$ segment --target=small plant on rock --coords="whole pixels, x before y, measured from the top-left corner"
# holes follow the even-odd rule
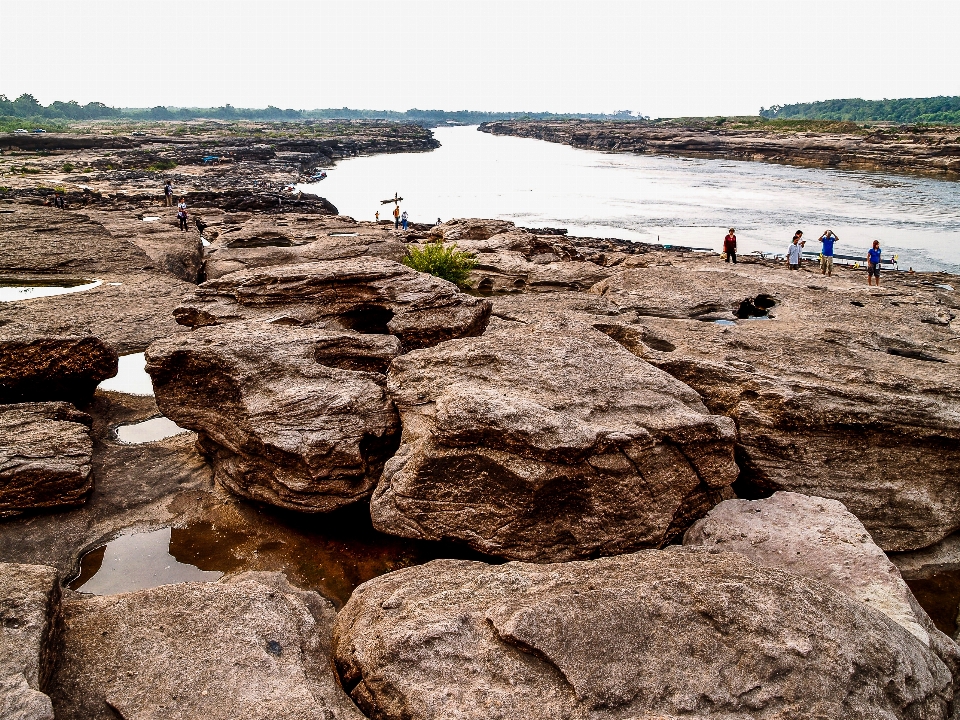
[[[402,261],[406,265],[417,271],[427,273],[454,283],[460,287],[468,287],[469,272],[476,267],[476,257],[473,253],[457,249],[456,244],[444,245],[442,241],[438,240],[419,246],[408,246],[406,254]]]
[[[61,167],[61,171],[65,173],[72,173],[75,168],[73,164],[69,162],[65,162]]]

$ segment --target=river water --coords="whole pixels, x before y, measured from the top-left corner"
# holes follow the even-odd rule
[[[727,227],[736,227],[740,254],[753,252],[784,253],[796,228],[804,230],[808,250],[819,250],[818,236],[829,227],[840,239],[834,251],[838,254],[865,255],[872,239],[880,239],[885,257],[899,256],[900,269],[960,271],[960,183],[915,177],[805,168],[764,163],[602,153],[529,139],[488,135],[471,126],[435,129],[442,147],[432,152],[367,156],[339,162],[323,182],[300,187],[328,198],[343,214],[370,221],[378,209],[382,219],[389,219],[392,206],[378,202],[398,192],[413,222],[431,222],[459,217],[503,218],[528,227],[565,227],[573,234],[621,238],[720,250]]]

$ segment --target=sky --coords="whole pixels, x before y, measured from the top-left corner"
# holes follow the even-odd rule
[[[45,104],[55,100],[99,101],[121,107],[233,105],[239,107],[410,109],[581,112],[631,111],[653,117],[756,114],[762,106],[847,97],[872,99],[960,94],[960,55],[955,48],[960,22],[960,0],[544,0],[273,0],[0,0],[0,92],[11,98],[30,92]]]

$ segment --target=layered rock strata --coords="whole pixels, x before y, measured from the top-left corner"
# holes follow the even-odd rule
[[[340,328],[371,334],[391,334],[397,336],[405,349],[426,347],[450,338],[477,335],[485,328],[490,310],[490,302],[460,292],[454,284],[413,270],[399,263],[375,257],[360,257],[352,259],[289,265],[236,272],[198,286],[193,298],[180,306],[174,314],[179,323],[193,327],[220,324],[245,319],[257,319],[275,323]]]
[[[213,462],[217,481],[234,492],[262,502],[308,512],[328,511],[369,496],[386,460],[394,451],[399,428],[397,413],[383,386],[386,367],[400,349],[396,337],[249,322],[202,328],[184,336],[156,342],[147,351],[147,371],[151,376],[160,411],[179,425],[198,432],[200,445]]]
[[[62,629],[59,577],[53,568],[35,565],[0,563],[0,716],[7,720],[54,720],[53,706],[47,692],[57,653]]]
[[[51,691],[59,720],[111,720],[116,717],[158,720],[185,718],[272,720],[363,720],[360,714],[338,686],[330,662],[330,634],[335,613],[330,603],[315,593],[297,590],[276,573],[249,573],[216,583],[184,583],[113,596],[71,596],[64,601],[66,629],[63,651]]]
[[[526,560],[559,561],[661,545],[722,497],[738,474],[733,458],[734,428],[730,420],[708,414],[696,393],[587,327],[554,325],[489,332],[481,337],[453,341],[400,356],[391,363],[387,386],[401,414],[403,430],[399,451],[388,462],[370,505],[376,528],[405,537],[460,540],[485,553]]]
[[[118,356],[115,350],[95,336],[30,336],[20,338],[0,339],[0,403],[48,401],[67,401],[83,405],[89,401],[100,382],[118,374]]]
[[[740,718],[767,717],[950,718],[953,694],[951,671],[927,646],[887,616],[821,583],[749,562],[742,555],[673,549],[553,565],[508,564],[500,566],[460,561],[437,561],[376,578],[357,589],[336,620],[333,652],[344,687],[369,717],[506,719],[524,717],[606,719],[631,717]]]
[[[82,504],[94,486],[91,468],[93,445],[89,428],[91,418],[67,403],[24,403],[0,406],[0,517],[18,514],[24,511]]]

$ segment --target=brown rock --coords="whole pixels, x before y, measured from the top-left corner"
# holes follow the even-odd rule
[[[117,716],[140,720],[167,720],[174,718],[277,720],[363,720],[336,683],[330,662],[330,633],[335,613],[330,603],[317,594],[292,588],[278,573],[250,573],[215,583],[184,583],[113,596],[67,598],[63,606],[66,622],[65,645],[51,691],[59,720],[111,720]]]
[[[0,563],[0,716],[6,720],[53,720],[54,714],[50,698],[46,695],[57,652],[61,629],[60,585],[58,575],[53,568],[35,565]]]
[[[242,319],[256,319],[293,324],[326,326],[363,332],[396,335],[406,349],[429,346],[450,338],[477,335],[483,331],[490,313],[490,303],[460,292],[454,284],[413,270],[396,262],[372,257],[360,257],[354,259],[281,266],[234,273],[200,285],[193,299],[174,311],[178,322],[193,327],[219,324]]]
[[[90,418],[66,403],[26,403],[0,406],[0,517],[17,514],[26,510],[82,504],[93,486],[91,470],[92,442],[89,431]]]
[[[690,518],[715,503],[738,474],[732,457],[733,427],[729,420],[708,414],[696,394],[587,327],[573,325],[511,328],[474,338],[454,341],[399,357],[392,362],[387,385],[401,414],[403,431],[400,449],[387,464],[370,506],[375,526],[382,531],[414,538],[459,539],[479,550],[504,557],[543,561],[567,560],[661,545],[685,527]]]
[[[99,383],[118,374],[118,356],[115,350],[96,337],[46,336],[33,336],[16,339],[0,339],[0,403],[28,402],[61,400],[83,404],[89,401]]]
[[[154,343],[147,351],[147,372],[151,375],[160,411],[179,425],[199,432],[200,444],[213,460],[217,481],[234,492],[259,501],[308,512],[329,511],[368,496],[396,442],[398,414],[383,387],[385,367],[400,349],[396,338],[253,322],[197,329],[191,334]]]
[[[369,717],[514,719],[523,717],[603,719],[642,718],[949,718],[952,700],[952,673],[929,648],[886,615],[853,600],[826,585],[774,569],[757,566],[737,554],[672,549],[552,565],[507,564],[499,566],[443,560],[381,576],[359,587],[336,619],[333,654],[345,688]]]

